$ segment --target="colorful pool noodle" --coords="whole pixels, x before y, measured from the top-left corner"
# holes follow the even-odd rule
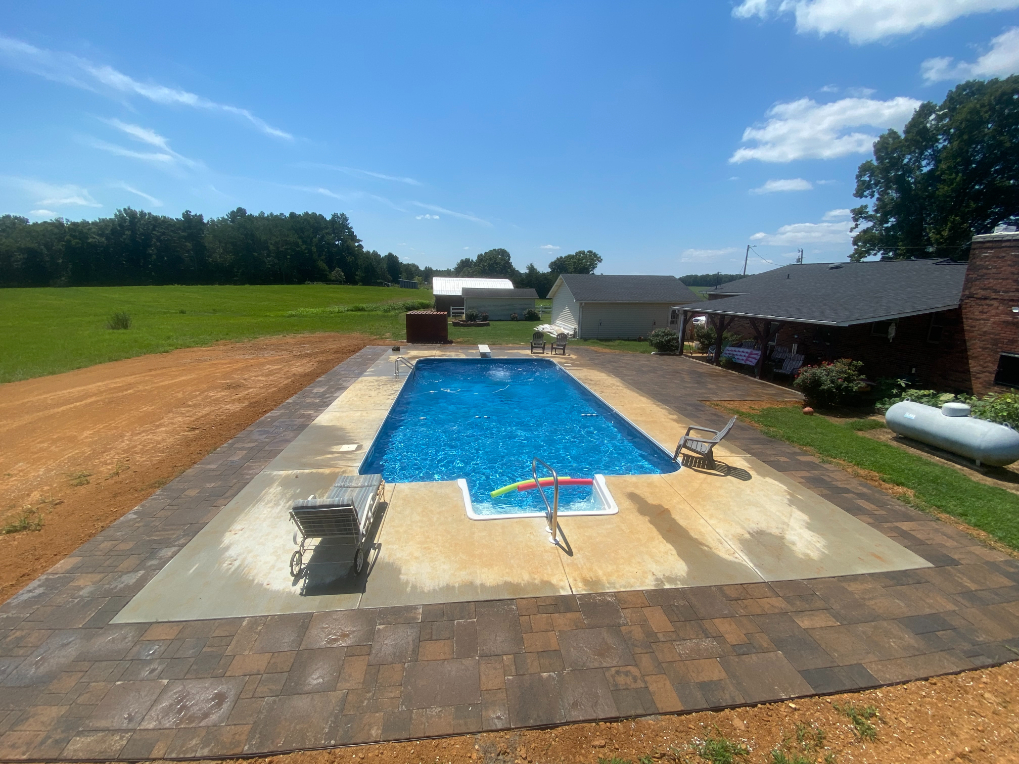
[[[540,478],[537,483],[532,479],[519,482],[505,486],[490,493],[492,498],[496,498],[514,490],[521,491],[531,490],[537,487],[539,484],[544,487],[554,485],[554,479],[550,477],[546,478]],[[568,476],[564,476],[557,479],[560,486],[569,485],[593,485],[593,479],[589,478],[572,478]]]

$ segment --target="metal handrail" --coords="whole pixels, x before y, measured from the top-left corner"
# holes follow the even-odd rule
[[[559,491],[558,476],[555,470],[542,460],[535,457],[532,461],[532,475],[534,479],[536,487],[540,494],[547,508],[546,517],[548,525],[547,531],[551,534],[551,543],[557,546],[557,520]],[[536,463],[540,463],[552,474],[554,491],[553,498],[553,503],[550,507],[539,480],[536,473]]]
[[[394,376],[399,377],[399,369],[401,361],[405,365],[411,370],[415,369],[414,368],[414,364],[403,357],[401,356],[394,359]]]

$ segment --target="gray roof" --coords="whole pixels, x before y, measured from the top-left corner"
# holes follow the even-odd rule
[[[577,302],[638,303],[667,303],[675,305],[697,302],[700,298],[676,277],[670,276],[569,274],[563,274],[559,277],[566,285]],[[552,292],[557,291],[554,286]]]
[[[698,306],[694,312],[764,318],[832,325],[847,325],[872,322],[951,309],[959,307],[967,263],[935,260],[910,261],[884,261],[851,263],[790,265],[721,285],[716,292],[738,295],[709,301]],[[717,290],[709,290],[709,298]]]
[[[538,299],[537,292],[532,288],[465,288],[461,291],[464,297],[504,298],[525,299]]]

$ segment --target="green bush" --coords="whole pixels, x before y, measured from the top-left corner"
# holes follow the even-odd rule
[[[803,393],[808,403],[815,406],[824,407],[849,404],[855,401],[863,385],[862,362],[846,359],[839,359],[835,361],[815,366],[808,366],[801,369],[794,382],[794,387]]]
[[[914,402],[938,408],[949,402],[962,402],[971,406],[971,416],[982,419],[1007,426],[1015,430],[1019,430],[1019,394],[1015,393],[996,394],[990,393],[981,398],[966,394],[944,393],[927,389],[908,389],[904,383],[900,383],[898,392],[878,401],[875,407],[880,412],[884,412],[896,403],[904,401]]]
[[[980,400],[971,403],[973,416],[979,418],[1005,425],[1019,431],[1019,393],[1009,393],[998,395],[991,393]]]
[[[660,328],[652,331],[648,338],[648,342],[658,353],[678,353],[680,342],[678,334],[673,330],[666,328]]]
[[[709,325],[704,327],[697,327],[695,330],[695,340],[701,352],[708,352],[708,349],[715,344],[716,336],[716,332],[713,326]],[[729,346],[741,341],[741,336],[730,332],[724,332],[722,336],[722,350]]]
[[[536,321],[540,320],[540,315],[538,311],[532,308],[528,308],[524,313],[524,320],[529,321]]]
[[[126,311],[117,311],[107,320],[107,329],[114,330],[125,330],[130,328],[131,324],[131,317]]]
[[[510,318],[511,321],[515,321],[519,320],[518,314],[514,312],[515,313],[511,313]]]
[[[479,314],[477,310],[473,309],[465,310],[464,319],[469,322],[477,322],[479,319]]]

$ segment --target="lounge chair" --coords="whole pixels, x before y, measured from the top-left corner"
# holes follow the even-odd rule
[[[536,348],[540,348],[541,353],[545,354],[546,342],[544,338],[544,333],[540,331],[533,332],[530,345],[532,355]]]
[[[291,556],[290,571],[295,578],[302,574],[310,564],[327,564],[323,563],[304,563],[304,555],[321,545],[353,547],[353,566],[356,574],[360,574],[364,564],[363,547],[377,508],[384,495],[384,482],[381,475],[365,475],[340,476],[323,500],[312,496],[306,500],[294,501],[290,513],[290,518],[298,528],[294,533],[294,542],[299,548]],[[312,548],[308,543],[309,539],[317,542]]]
[[[709,469],[714,469],[715,465],[713,454],[713,449],[728,433],[737,421],[737,417],[733,416],[723,429],[719,430],[698,426],[690,426],[680,439],[675,451],[673,461],[679,461],[683,449],[687,450],[706,460]],[[714,436],[710,438],[701,438],[691,437],[691,431],[710,433]]]
[[[568,339],[568,335],[564,333],[559,333],[556,337],[555,342],[551,344],[550,348],[553,355],[559,353],[566,356],[566,348]]]

